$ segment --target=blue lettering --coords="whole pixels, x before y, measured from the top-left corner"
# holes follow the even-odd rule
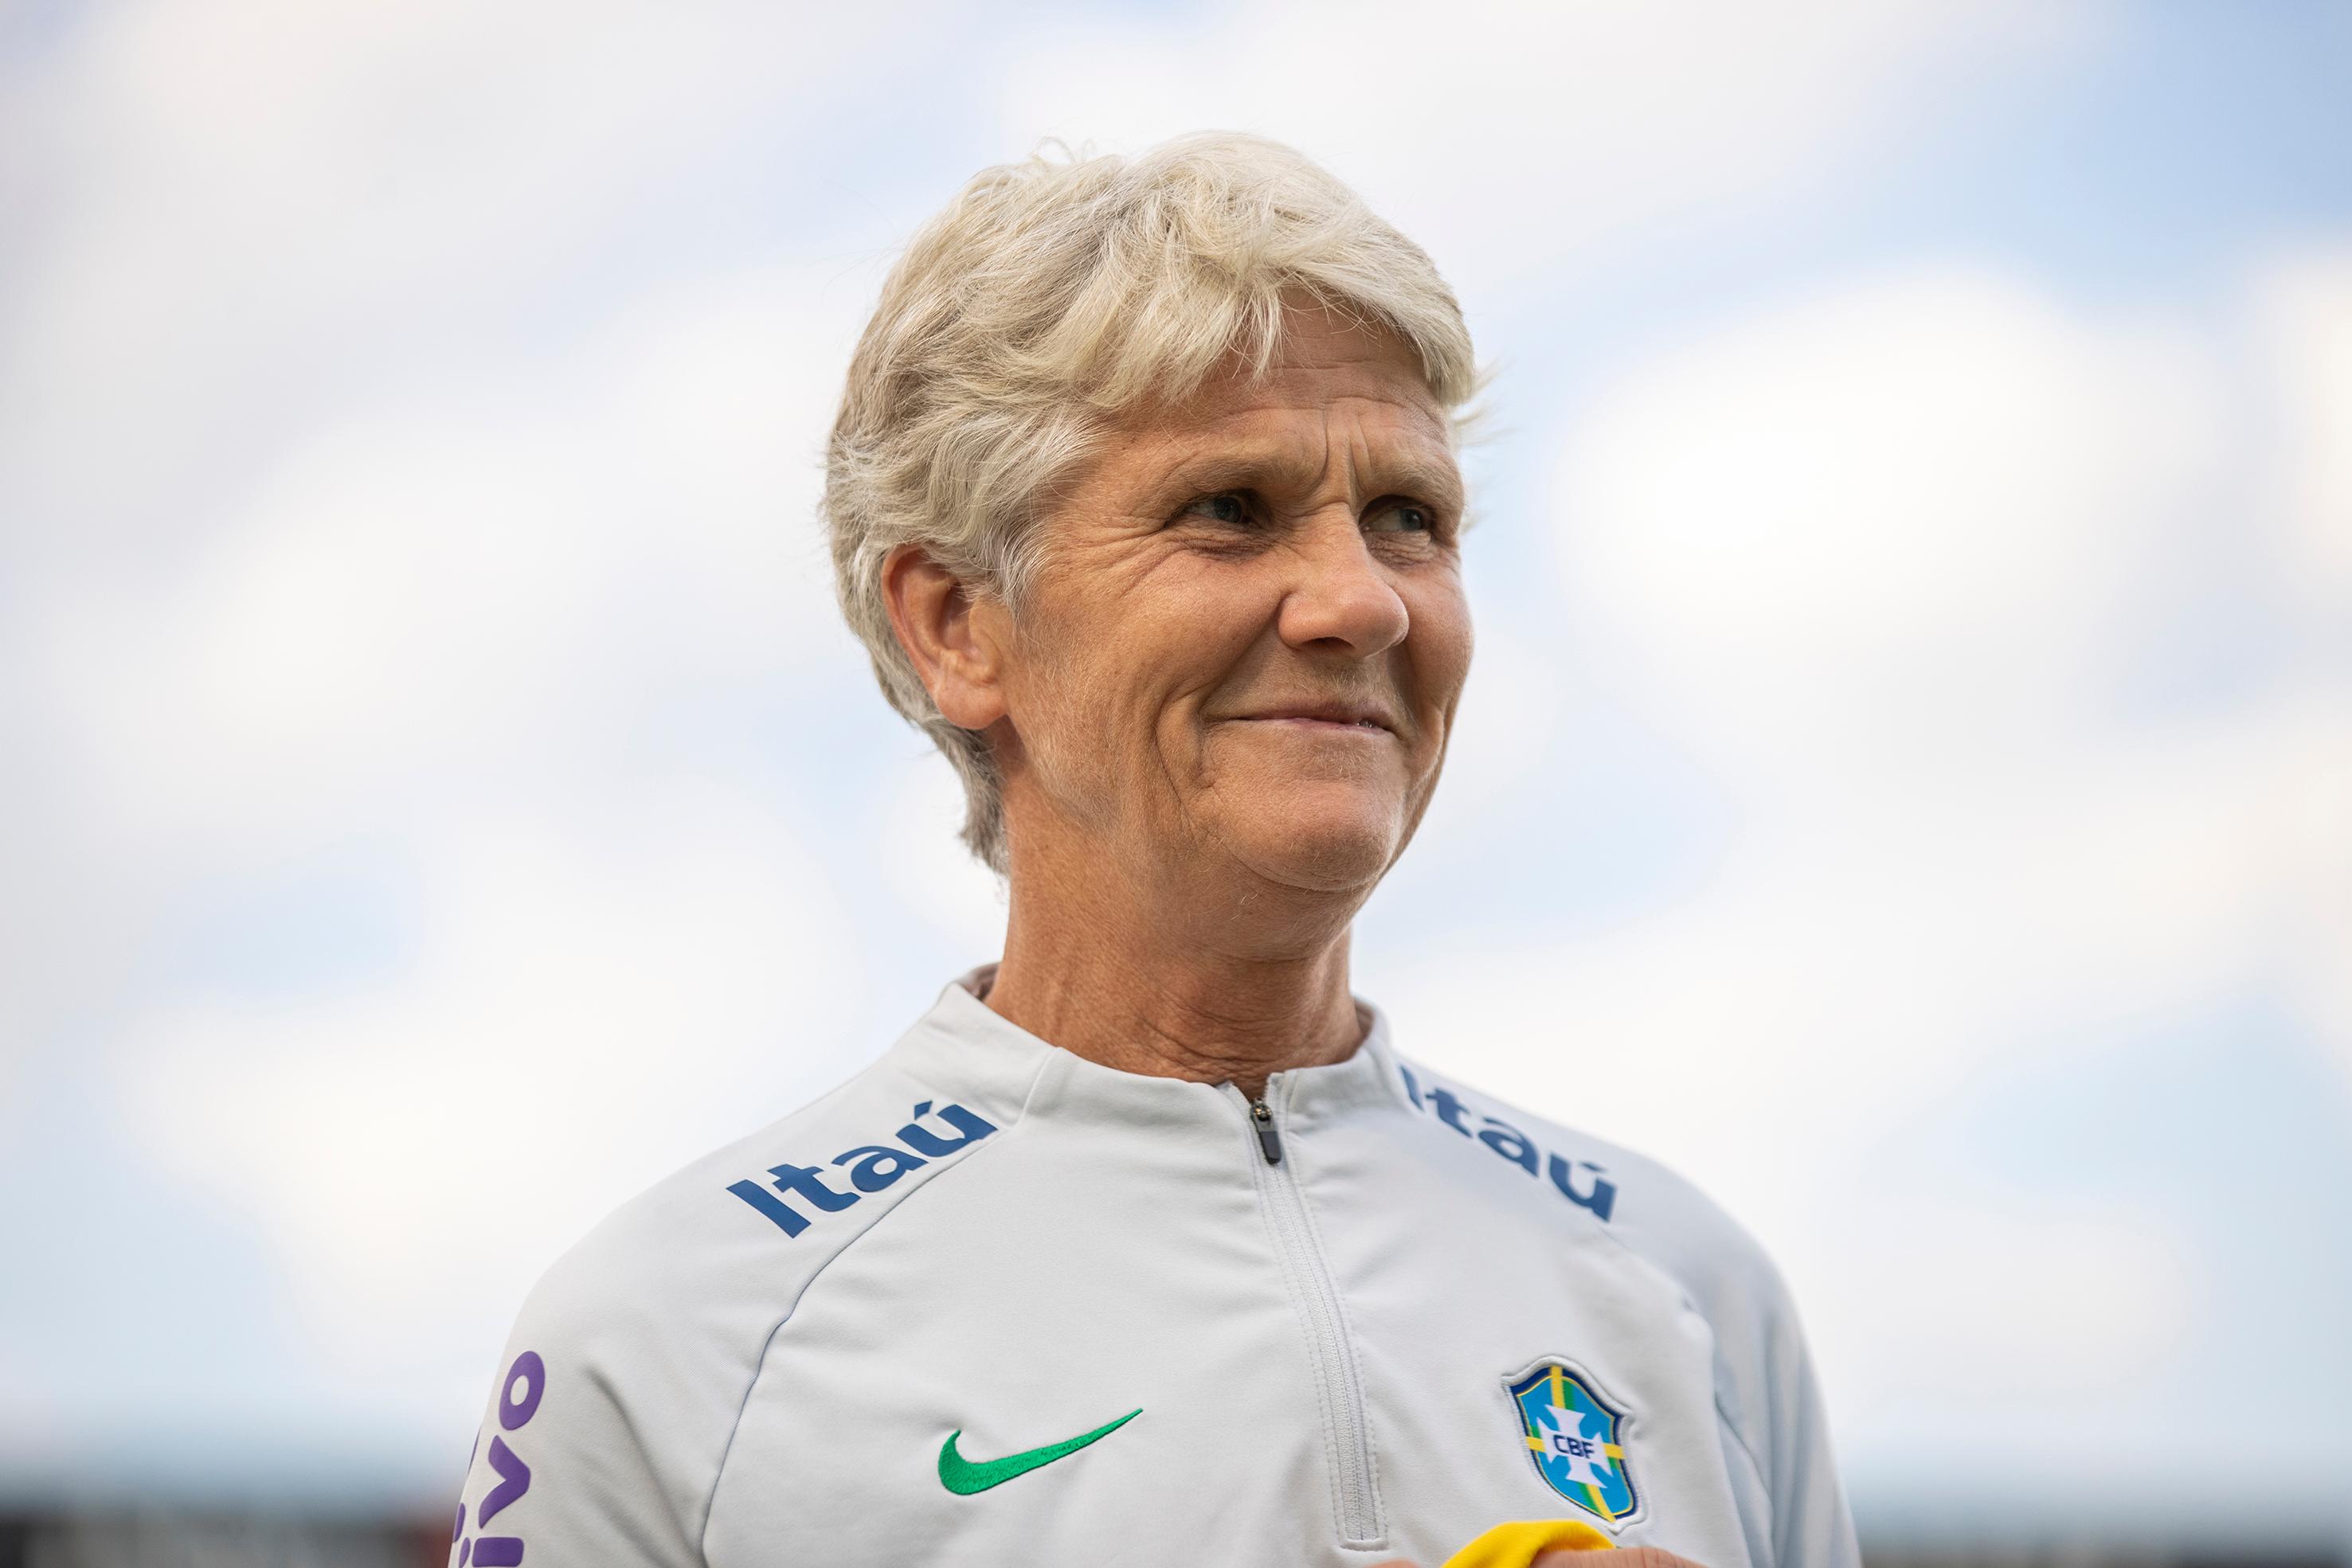
[[[1549,1171],[1553,1184],[1570,1201],[1587,1208],[1605,1223],[1611,1217],[1616,1187],[1601,1175],[1602,1167],[1590,1161],[1580,1160],[1574,1163],[1577,1168],[1593,1173],[1589,1191],[1580,1192],[1570,1180],[1569,1164],[1558,1154],[1549,1155]]]
[[[1538,1155],[1534,1147],[1525,1136],[1515,1129],[1493,1117],[1485,1117],[1486,1127],[1478,1134],[1479,1140],[1498,1154],[1520,1166],[1532,1176],[1538,1174]]]
[[[852,1183],[863,1194],[886,1189],[908,1171],[922,1167],[929,1162],[897,1148],[881,1145],[864,1145],[835,1155],[832,1162],[835,1166],[846,1165],[855,1160],[858,1162],[850,1172]]]
[[[1551,1182],[1563,1196],[1606,1223],[1612,1218],[1617,1188],[1597,1163],[1587,1160],[1569,1161],[1558,1155],[1547,1155],[1519,1130],[1493,1116],[1478,1116],[1484,1125],[1474,1133],[1465,1117],[1475,1113],[1454,1092],[1439,1084],[1424,1088],[1409,1067],[1398,1064],[1409,1098],[1416,1107],[1433,1110],[1437,1118],[1465,1137],[1474,1136],[1491,1151],[1538,1178],[1548,1167]]]
[[[964,1135],[959,1138],[947,1139],[919,1125],[919,1120],[931,1113],[931,1102],[924,1101],[913,1107],[913,1120],[897,1131],[900,1140],[919,1154],[938,1158],[976,1142],[998,1130],[994,1125],[957,1103],[940,1107],[938,1116]]]
[[[760,1183],[746,1179],[730,1184],[727,1189],[772,1220],[790,1237],[796,1237],[806,1229],[809,1222]]]
[[[996,1125],[958,1103],[940,1107],[936,1116],[955,1136],[922,1125],[922,1119],[934,1113],[931,1101],[916,1103],[912,1120],[898,1131],[905,1148],[884,1145],[858,1145],[831,1158],[832,1166],[845,1166],[854,1192],[842,1192],[824,1184],[825,1167],[782,1164],[770,1168],[773,1190],[754,1180],[736,1181],[726,1189],[793,1238],[803,1234],[812,1222],[808,1213],[783,1199],[795,1196],[818,1213],[836,1213],[860,1201],[860,1196],[883,1191],[908,1174],[939,1158],[966,1147],[997,1131]]]
[[[783,1164],[769,1168],[779,1190],[802,1196],[822,1212],[838,1212],[860,1201],[856,1195],[837,1192],[824,1185],[821,1178],[823,1167]]]

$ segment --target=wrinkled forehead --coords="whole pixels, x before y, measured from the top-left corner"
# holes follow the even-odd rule
[[[1115,424],[1110,442],[1132,465],[1163,474],[1170,483],[1209,488],[1253,486],[1300,492],[1339,479],[1364,494],[1402,493],[1440,505],[1459,506],[1462,489],[1448,413],[1427,385],[1418,356],[1394,334],[1375,326],[1339,321],[1327,316],[1294,318],[1277,350],[1263,366],[1233,358],[1199,389],[1180,402],[1135,410]]]

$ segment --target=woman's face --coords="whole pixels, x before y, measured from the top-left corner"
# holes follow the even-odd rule
[[[1220,855],[1263,877],[1303,889],[1369,891],[1408,842],[1436,781],[1473,645],[1456,543],[1464,500],[1444,412],[1427,391],[1415,354],[1392,336],[1311,309],[1294,311],[1280,357],[1265,378],[1222,377],[1188,403],[1122,427],[1046,518],[1044,563],[1004,645],[1000,690],[1010,737],[999,731],[1015,873],[1040,835],[1076,835],[1075,847],[1155,880]]]

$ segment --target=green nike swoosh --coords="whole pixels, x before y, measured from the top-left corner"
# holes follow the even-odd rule
[[[962,1458],[956,1446],[961,1429],[950,1434],[940,1452],[938,1466],[940,1479],[948,1491],[960,1495],[971,1495],[996,1486],[1082,1449],[1119,1428],[1142,1412],[1139,1409],[1085,1434],[1063,1441],[992,1460],[974,1462]]]

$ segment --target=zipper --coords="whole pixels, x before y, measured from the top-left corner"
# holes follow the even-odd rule
[[[1333,1475],[1335,1507],[1344,1548],[1380,1548],[1387,1545],[1375,1479],[1360,1372],[1337,1291],[1313,1231],[1293,1165],[1286,1161],[1280,1128],[1266,1097],[1247,1100],[1247,1114],[1259,1148],[1252,1163],[1254,1183],[1270,1219],[1278,1256],[1310,1342],[1326,1423],[1325,1438]],[[1265,1094],[1273,1094],[1279,1073],[1267,1080]]]
[[[1250,1103],[1250,1113],[1265,1163],[1270,1166],[1280,1166],[1282,1158],[1279,1133],[1275,1125],[1270,1109],[1262,1098]]]

